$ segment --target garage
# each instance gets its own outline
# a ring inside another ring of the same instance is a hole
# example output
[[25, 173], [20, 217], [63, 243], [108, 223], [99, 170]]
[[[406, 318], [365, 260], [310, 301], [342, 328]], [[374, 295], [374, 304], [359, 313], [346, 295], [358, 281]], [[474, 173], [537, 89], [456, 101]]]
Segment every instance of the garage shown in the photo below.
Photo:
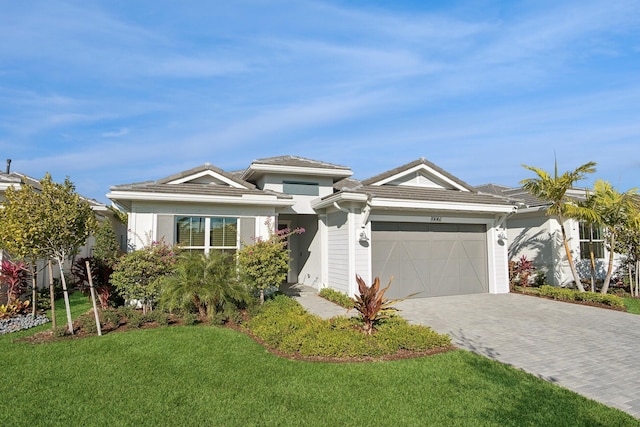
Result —
[[432, 223], [386, 222], [371, 222], [371, 255], [373, 277], [379, 276], [385, 287], [389, 279], [393, 275], [393, 284], [384, 296], [391, 298], [403, 298], [412, 294], [415, 298], [480, 293], [488, 292], [488, 271], [486, 226], [482, 224], [450, 224]]

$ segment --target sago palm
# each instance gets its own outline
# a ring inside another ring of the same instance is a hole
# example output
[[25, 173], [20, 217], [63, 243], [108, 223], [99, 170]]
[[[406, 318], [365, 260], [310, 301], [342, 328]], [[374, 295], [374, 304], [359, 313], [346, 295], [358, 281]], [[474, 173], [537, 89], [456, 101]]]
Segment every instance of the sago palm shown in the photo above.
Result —
[[584, 288], [578, 275], [568, 242], [566, 231], [564, 225], [564, 221], [567, 216], [567, 207], [571, 202], [568, 198], [566, 193], [578, 181], [584, 179], [586, 174], [595, 172], [595, 162], [589, 162], [579, 167], [573, 171], [568, 171], [559, 176], [556, 162], [553, 176], [542, 169], [532, 166], [522, 165], [527, 169], [535, 173], [538, 177], [525, 179], [520, 182], [525, 190], [542, 200], [550, 203], [546, 213], [557, 217], [559, 221], [564, 246], [567, 258], [573, 277], [575, 284], [580, 291], [584, 293]]
[[195, 306], [201, 316], [212, 316], [218, 312], [227, 312], [239, 303], [248, 302], [250, 298], [250, 294], [245, 286], [238, 282], [235, 276], [235, 264], [232, 257], [226, 256], [216, 253], [208, 255], [191, 253], [186, 255], [179, 261], [173, 274], [167, 277], [162, 284], [161, 297], [161, 305], [171, 310], [177, 308], [185, 310]]

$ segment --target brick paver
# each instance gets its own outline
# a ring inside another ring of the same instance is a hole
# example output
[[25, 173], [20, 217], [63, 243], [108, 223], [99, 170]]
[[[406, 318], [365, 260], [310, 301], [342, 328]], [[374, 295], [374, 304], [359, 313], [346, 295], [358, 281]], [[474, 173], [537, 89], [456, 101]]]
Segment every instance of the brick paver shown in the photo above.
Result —
[[[469, 295], [405, 300], [396, 306], [402, 310], [400, 314], [412, 323], [427, 325], [439, 332], [449, 334], [457, 346], [513, 366], [607, 405], [618, 408], [640, 419], [640, 370], [636, 367], [640, 353], [640, 316], [617, 311], [559, 302], [515, 294], [492, 295], [488, 294]], [[297, 285], [292, 291], [306, 309], [325, 318], [347, 313], [346, 311], [318, 297], [312, 288]]]

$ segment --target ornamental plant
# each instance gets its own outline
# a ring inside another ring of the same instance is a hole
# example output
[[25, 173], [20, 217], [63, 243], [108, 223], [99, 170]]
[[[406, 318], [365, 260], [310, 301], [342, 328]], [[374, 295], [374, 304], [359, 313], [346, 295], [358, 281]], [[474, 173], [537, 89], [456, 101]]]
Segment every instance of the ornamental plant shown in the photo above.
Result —
[[286, 279], [289, 268], [290, 255], [287, 245], [287, 239], [294, 234], [301, 234], [305, 232], [304, 228], [291, 229], [287, 228], [274, 231], [271, 223], [268, 219], [265, 223], [269, 230], [269, 238], [265, 240], [260, 237], [254, 239], [254, 244], [245, 247], [238, 251], [238, 261], [241, 278], [250, 287], [259, 291], [260, 304], [264, 304], [264, 294], [265, 290], [279, 287]]
[[167, 244], [163, 241], [155, 241], [142, 248], [124, 255], [115, 266], [110, 280], [120, 294], [129, 302], [134, 301], [142, 305], [144, 315], [151, 310], [160, 294], [161, 283], [164, 278], [173, 272], [177, 259], [176, 254], [176, 248]]
[[7, 286], [7, 296], [6, 305], [8, 306], [12, 304], [24, 290], [28, 276], [28, 269], [25, 263], [21, 262], [13, 262], [6, 259], [2, 261], [0, 272], [0, 284]]
[[354, 298], [354, 309], [358, 311], [363, 322], [363, 330], [365, 334], [370, 335], [374, 332], [375, 326], [379, 321], [389, 318], [392, 313], [399, 311], [398, 309], [392, 306], [392, 305], [402, 300], [391, 300], [384, 297], [384, 293], [388, 290], [392, 282], [392, 278], [384, 289], [380, 289], [380, 281], [379, 276], [375, 278], [371, 286], [367, 286], [363, 279], [359, 275], [355, 275], [358, 286], [358, 293]]

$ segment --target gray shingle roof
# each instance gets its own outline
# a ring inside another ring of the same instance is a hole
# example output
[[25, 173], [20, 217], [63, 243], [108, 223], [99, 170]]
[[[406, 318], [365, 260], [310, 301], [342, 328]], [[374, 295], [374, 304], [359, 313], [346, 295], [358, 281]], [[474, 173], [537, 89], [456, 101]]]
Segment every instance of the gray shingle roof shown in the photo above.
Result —
[[423, 201], [431, 201], [461, 203], [470, 203], [500, 205], [512, 205], [513, 203], [506, 198], [494, 195], [462, 191], [404, 186], [393, 186], [389, 185], [377, 186], [366, 185], [352, 190], [347, 190], [347, 192], [364, 193], [376, 198], [385, 198], [402, 200]]
[[283, 166], [305, 167], [327, 169], [336, 169], [338, 170], [343, 169], [348, 171], [352, 170], [348, 167], [321, 161], [309, 159], [296, 156], [286, 155], [282, 156], [258, 159], [253, 161], [252, 164], [261, 164]]
[[475, 188], [480, 192], [502, 196], [516, 203], [522, 203], [528, 207], [538, 207], [548, 205], [549, 203], [538, 198], [532, 195], [523, 188], [521, 187], [511, 187], [495, 184], [484, 184]]
[[165, 184], [152, 181], [150, 182], [120, 185], [111, 187], [111, 191], [126, 191], [165, 194], [184, 194], [199, 195], [218, 196], [241, 197], [245, 195], [274, 195], [281, 199], [290, 199], [291, 196], [279, 193], [263, 191], [253, 188], [238, 188], [226, 186], [203, 184]]

